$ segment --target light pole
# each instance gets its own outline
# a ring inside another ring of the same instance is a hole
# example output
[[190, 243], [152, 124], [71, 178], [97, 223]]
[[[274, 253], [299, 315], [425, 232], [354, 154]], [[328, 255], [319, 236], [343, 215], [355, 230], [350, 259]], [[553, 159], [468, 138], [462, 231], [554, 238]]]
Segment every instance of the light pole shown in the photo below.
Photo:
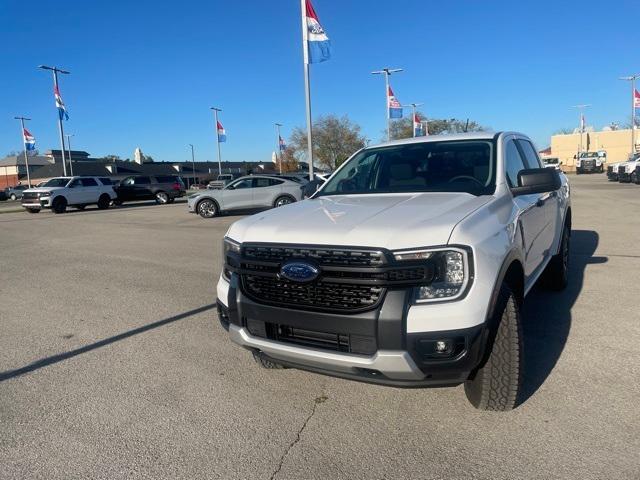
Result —
[[[64, 133], [62, 121], [62, 116], [59, 112], [58, 119], [58, 124], [60, 137], [63, 168], [63, 172], [64, 176], [67, 176], [65, 154]], [[40, 65], [39, 68], [52, 71], [53, 75], [54, 91], [58, 91], [58, 73], [65, 74], [69, 74], [71, 72], [60, 69], [56, 67], [52, 67], [44, 65]]]
[[276, 139], [276, 159], [278, 159], [279, 173], [282, 174], [282, 153], [280, 149], [280, 129], [283, 125], [279, 123], [275, 123], [276, 129], [277, 138]]
[[389, 96], [389, 76], [393, 73], [400, 72], [404, 70], [400, 68], [395, 69], [387, 68], [383, 68], [382, 70], [370, 72], [375, 75], [383, 74], [385, 79], [385, 103], [387, 123], [387, 141], [391, 140], [390, 139], [390, 116], [388, 100]]
[[591, 106], [590, 104], [580, 104], [578, 105], [574, 105], [573, 108], [577, 108], [579, 110], [580, 114], [580, 121], [579, 125], [580, 125], [579, 132], [580, 136], [579, 143], [578, 160], [580, 157], [581, 152], [582, 154], [583, 144], [584, 122], [584, 115], [583, 113], [584, 109]]
[[408, 107], [409, 105], [412, 109], [412, 131], [413, 133], [412, 135], [415, 139], [416, 135], [415, 129], [416, 109], [418, 107], [424, 105], [423, 103], [411, 103], [406, 106]]
[[220, 176], [221, 172], [221, 154], [219, 134], [218, 127], [218, 112], [222, 112], [222, 109], [215, 107], [210, 107], [214, 112], [215, 125], [216, 139], [217, 145], [218, 165], [219, 169], [218, 173]]
[[72, 177], [75, 174], [73, 173], [72, 156], [71, 143], [70, 138], [74, 136], [74, 134], [66, 134], [65, 136], [67, 140], [68, 156], [69, 159], [70, 173]]
[[[195, 163], [194, 146], [193, 144], [189, 144], [189, 145], [191, 149], [193, 175], [192, 182], [192, 187], [195, 182]], [[217, 124], [216, 126], [216, 136], [217, 134]]]
[[[17, 116], [13, 119], [20, 120], [21, 126], [21, 132], [23, 140], [24, 158], [25, 162], [25, 166], [27, 174], [27, 180], [30, 189], [31, 187], [28, 159], [26, 142], [25, 133], [25, 128], [24, 121], [30, 121], [31, 119], [21, 116]], [[5, 175], [6, 173], [6, 166], [5, 168]]]
[[636, 79], [640, 78], [640, 74], [637, 74], [624, 77], [620, 77], [620, 80], [630, 81], [631, 85], [631, 159], [635, 153], [635, 83]]

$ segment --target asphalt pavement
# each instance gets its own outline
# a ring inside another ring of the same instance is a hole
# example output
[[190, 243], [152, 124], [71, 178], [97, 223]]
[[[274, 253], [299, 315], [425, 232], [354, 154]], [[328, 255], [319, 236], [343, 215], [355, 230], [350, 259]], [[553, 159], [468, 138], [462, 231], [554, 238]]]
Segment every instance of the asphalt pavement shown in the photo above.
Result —
[[57, 215], [45, 211], [35, 215], [23, 212], [0, 214], [0, 479], [191, 479], [210, 478], [233, 479], [640, 479], [640, 269], [640, 186], [608, 183], [603, 175], [571, 176], [574, 212], [570, 287], [562, 294], [536, 289], [529, 295], [525, 309], [525, 393], [520, 407], [504, 414], [476, 411], [467, 402], [462, 387], [434, 389], [398, 389], [347, 381], [295, 370], [261, 370], [246, 351], [230, 343], [215, 317], [215, 287], [221, 264], [221, 238], [238, 215], [206, 220], [186, 212], [185, 203], [161, 206], [148, 203], [100, 211], [94, 208]]

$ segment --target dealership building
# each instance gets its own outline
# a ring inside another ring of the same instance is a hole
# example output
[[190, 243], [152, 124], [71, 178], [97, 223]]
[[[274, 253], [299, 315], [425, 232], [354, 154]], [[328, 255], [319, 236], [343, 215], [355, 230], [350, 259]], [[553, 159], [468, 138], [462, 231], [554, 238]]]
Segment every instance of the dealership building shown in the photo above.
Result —
[[[612, 129], [608, 127], [600, 131], [589, 129], [581, 134], [579, 133], [552, 135], [551, 140], [550, 152], [545, 150], [545, 156], [558, 158], [563, 170], [569, 172], [575, 172], [575, 158], [582, 144], [582, 151], [594, 152], [605, 151], [607, 155], [607, 164], [615, 163], [628, 160], [631, 150], [631, 129]], [[640, 152], [640, 129], [635, 128], [635, 152]]]

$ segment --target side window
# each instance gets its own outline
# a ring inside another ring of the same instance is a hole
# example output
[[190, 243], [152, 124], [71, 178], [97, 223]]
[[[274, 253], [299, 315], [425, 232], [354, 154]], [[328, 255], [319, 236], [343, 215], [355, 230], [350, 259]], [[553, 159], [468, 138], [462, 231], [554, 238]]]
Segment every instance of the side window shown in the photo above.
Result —
[[272, 179], [266, 178], [256, 178], [252, 181], [254, 182], [253, 187], [255, 188], [268, 187], [272, 185], [271, 180]]
[[270, 186], [274, 186], [283, 184], [284, 182], [283, 180], [275, 179], [271, 178], [273, 179], [269, 179], [269, 182]]
[[135, 177], [134, 180], [135, 185], [146, 185], [150, 184], [150, 178], [148, 177]]
[[99, 179], [102, 184], [105, 185], [112, 185], [111, 179], [109, 178], [104, 177], [100, 177]]
[[519, 184], [517, 178], [520, 171], [526, 168], [526, 167], [514, 140], [509, 140], [506, 145], [505, 152], [505, 171], [508, 183], [510, 187], [515, 187]]
[[529, 141], [523, 140], [518, 140], [518, 144], [519, 144], [528, 164], [529, 168], [542, 168], [539, 158], [533, 146]]
[[82, 186], [81, 180], [79, 179], [74, 179], [70, 184], [69, 182], [68, 188], [77, 188]]
[[233, 187], [233, 189], [240, 189], [251, 188], [252, 180], [253, 179], [243, 179], [229, 185]]
[[83, 186], [86, 187], [91, 187], [96, 186], [99, 184], [92, 178], [82, 178], [81, 181]]
[[134, 185], [134, 177], [127, 177], [129, 178], [125, 178], [121, 183], [121, 185], [126, 186], [130, 186]]

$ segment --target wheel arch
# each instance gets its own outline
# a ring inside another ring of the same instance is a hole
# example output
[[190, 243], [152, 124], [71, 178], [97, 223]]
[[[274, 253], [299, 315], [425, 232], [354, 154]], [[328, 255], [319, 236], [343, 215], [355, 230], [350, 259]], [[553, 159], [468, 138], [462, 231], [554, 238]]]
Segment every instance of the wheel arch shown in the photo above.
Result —
[[217, 209], [219, 214], [221, 211], [220, 204], [215, 198], [209, 197], [204, 197], [200, 199], [196, 203], [195, 207], [195, 211], [198, 212], [199, 207], [202, 202], [208, 200], [212, 201], [216, 206]]
[[289, 193], [285, 192], [279, 192], [275, 197], [272, 203], [273, 206], [275, 207], [276, 204], [279, 199], [284, 197], [288, 198], [292, 200], [292, 204], [298, 201], [295, 197], [295, 196]]

